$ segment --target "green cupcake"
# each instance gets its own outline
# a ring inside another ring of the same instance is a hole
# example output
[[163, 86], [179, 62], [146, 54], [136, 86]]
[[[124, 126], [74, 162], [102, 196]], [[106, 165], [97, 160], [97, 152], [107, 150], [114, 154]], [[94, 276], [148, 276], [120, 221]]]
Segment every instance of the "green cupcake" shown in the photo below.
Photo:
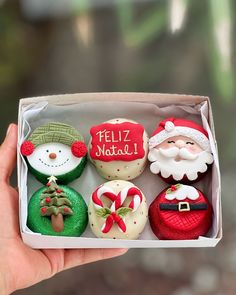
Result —
[[88, 221], [87, 206], [81, 195], [73, 189], [67, 186], [58, 186], [55, 177], [50, 177], [49, 181], [46, 186], [41, 188], [36, 192], [34, 193], [29, 202], [28, 209], [28, 214], [27, 225], [33, 232], [40, 233], [45, 235], [78, 237], [83, 233], [86, 228]]

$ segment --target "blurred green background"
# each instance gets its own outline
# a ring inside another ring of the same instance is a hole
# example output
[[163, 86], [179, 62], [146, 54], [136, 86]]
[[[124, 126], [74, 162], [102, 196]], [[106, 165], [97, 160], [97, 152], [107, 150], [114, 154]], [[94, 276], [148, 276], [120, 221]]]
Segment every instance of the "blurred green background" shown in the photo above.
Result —
[[179, 93], [205, 95], [211, 97], [222, 172], [222, 196], [224, 219], [224, 239], [215, 249], [150, 249], [130, 250], [124, 257], [80, 267], [60, 274], [54, 278], [27, 289], [14, 293], [19, 295], [38, 294], [90, 294], [95, 291], [104, 294], [112, 294], [205, 295], [236, 295], [236, 211], [234, 207], [236, 195], [236, 172], [234, 168], [236, 161], [236, 133], [234, 129], [236, 125], [235, 53], [236, 3], [232, 0], [191, 1], [187, 0], [151, 1], [105, 0], [12, 0], [6, 1], [0, 0], [0, 98], [1, 104], [0, 113], [2, 126], [0, 132], [2, 140], [8, 124], [13, 121], [17, 121], [18, 98], [33, 96], [66, 93], [110, 91], [137, 91]]

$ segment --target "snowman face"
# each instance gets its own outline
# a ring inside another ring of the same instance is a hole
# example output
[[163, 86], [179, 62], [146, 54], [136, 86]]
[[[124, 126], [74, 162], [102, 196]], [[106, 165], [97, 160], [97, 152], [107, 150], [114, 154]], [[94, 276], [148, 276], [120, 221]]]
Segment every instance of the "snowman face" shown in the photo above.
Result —
[[71, 171], [75, 169], [80, 163], [82, 158], [75, 157], [72, 153], [70, 147], [64, 144], [60, 143], [47, 143], [41, 145], [37, 147], [31, 155], [27, 157], [29, 163], [34, 169], [43, 174], [57, 176], [62, 175]]

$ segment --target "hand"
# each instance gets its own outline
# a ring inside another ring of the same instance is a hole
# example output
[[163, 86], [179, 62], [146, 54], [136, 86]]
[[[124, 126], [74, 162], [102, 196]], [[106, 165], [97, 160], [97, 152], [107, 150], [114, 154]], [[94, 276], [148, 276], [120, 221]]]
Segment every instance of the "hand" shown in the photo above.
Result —
[[9, 184], [9, 180], [16, 163], [17, 129], [17, 125], [10, 124], [5, 140], [0, 148], [0, 201], [1, 205], [0, 224], [0, 295], [7, 294], [19, 289], [28, 287], [36, 283], [49, 278], [61, 271], [80, 265], [121, 255], [125, 253], [128, 249], [78, 249], [66, 250], [62, 249], [42, 250], [36, 250], [32, 249], [23, 243], [19, 232], [18, 211], [18, 192]]

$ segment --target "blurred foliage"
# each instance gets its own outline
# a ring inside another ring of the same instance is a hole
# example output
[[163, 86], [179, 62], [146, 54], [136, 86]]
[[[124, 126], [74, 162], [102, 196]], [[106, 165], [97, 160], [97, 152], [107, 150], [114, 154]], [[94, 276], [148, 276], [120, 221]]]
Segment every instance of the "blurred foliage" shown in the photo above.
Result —
[[27, 49], [27, 43], [26, 34], [18, 15], [15, 10], [8, 8], [0, 9], [0, 34], [1, 38], [0, 47], [0, 87], [4, 89], [7, 87], [11, 87], [15, 84], [20, 81], [27, 71], [31, 61], [31, 57]]
[[118, 17], [122, 34], [126, 45], [135, 47], [138, 46], [142, 46], [146, 45], [155, 38], [156, 39], [162, 33], [166, 31], [167, 21], [167, 10], [165, 5], [159, 3], [149, 10], [146, 14], [141, 16], [138, 20], [134, 21], [134, 4], [129, 1], [125, 1], [121, 0], [117, 5], [117, 9]]

